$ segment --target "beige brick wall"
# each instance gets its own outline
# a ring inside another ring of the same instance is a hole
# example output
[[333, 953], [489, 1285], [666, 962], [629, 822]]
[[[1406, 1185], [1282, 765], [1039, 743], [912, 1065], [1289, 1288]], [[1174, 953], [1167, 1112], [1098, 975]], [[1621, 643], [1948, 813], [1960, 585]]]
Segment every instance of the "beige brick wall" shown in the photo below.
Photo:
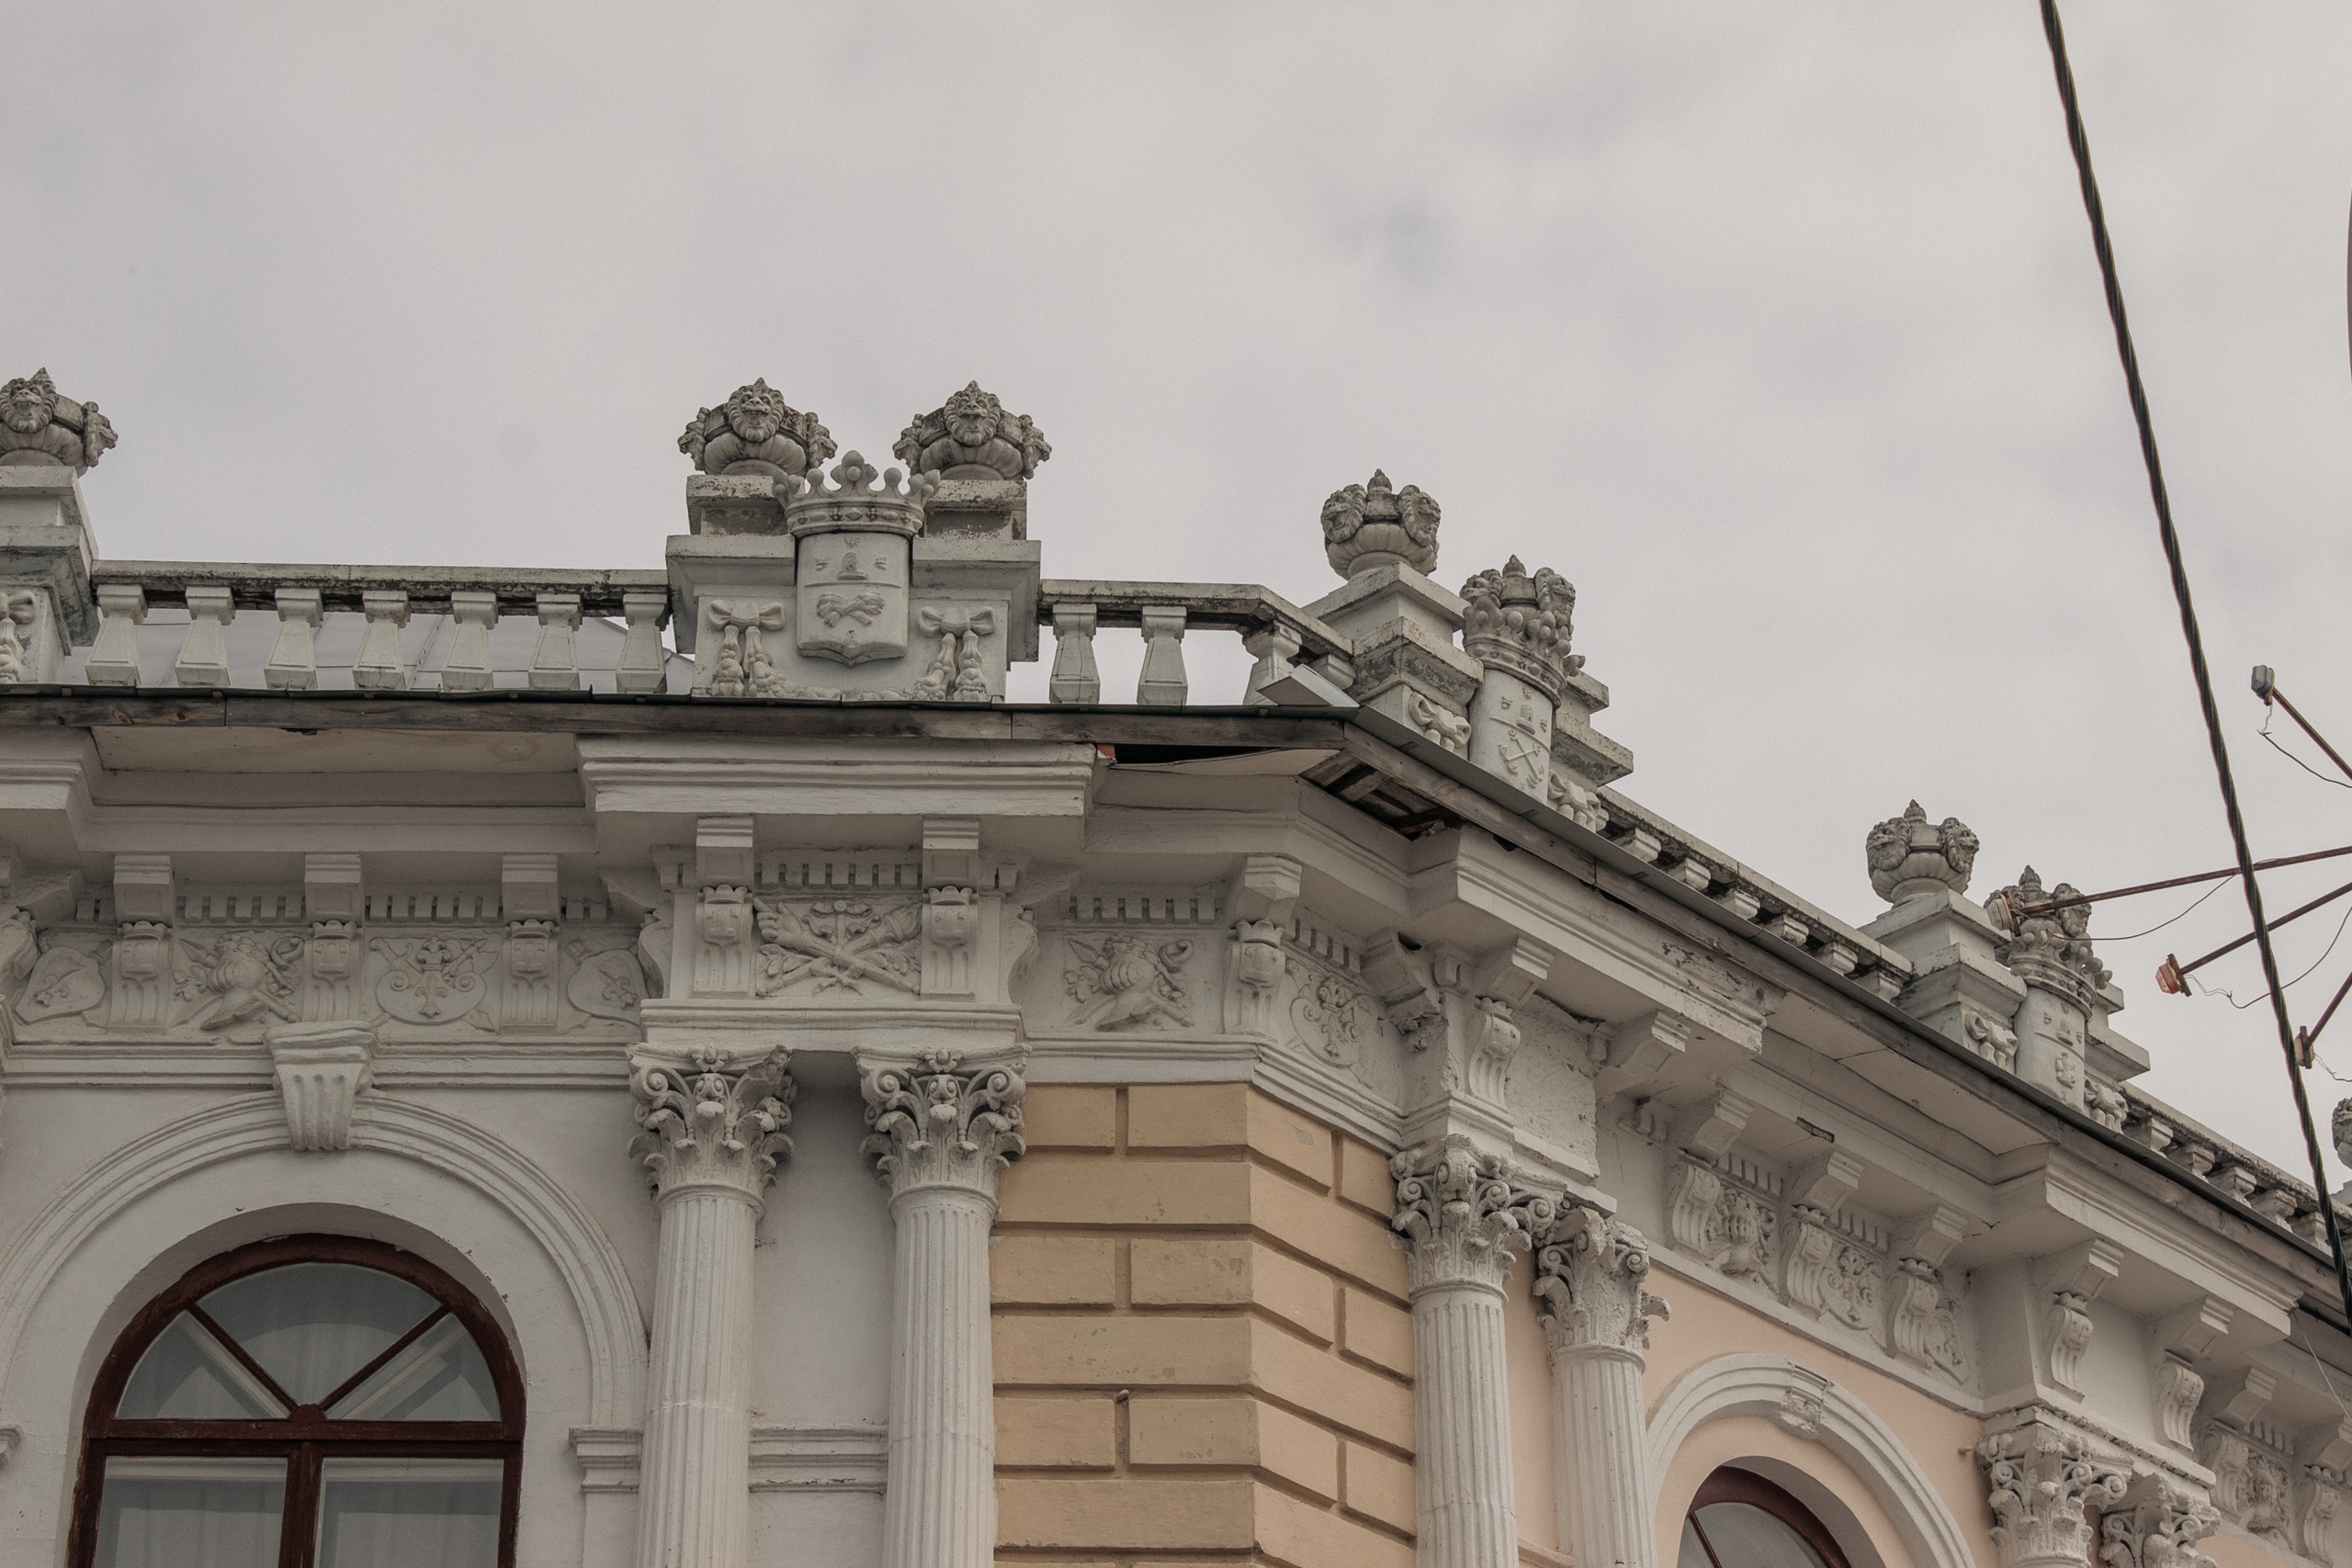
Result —
[[1412, 1348], [1403, 1257], [1389, 1242], [1390, 1179], [1377, 1152], [1240, 1085], [1032, 1088], [1025, 1105], [1030, 1152], [1005, 1175], [992, 1255], [1001, 1562], [1096, 1565], [1281, 1564], [1287, 1568], [1411, 1568]]

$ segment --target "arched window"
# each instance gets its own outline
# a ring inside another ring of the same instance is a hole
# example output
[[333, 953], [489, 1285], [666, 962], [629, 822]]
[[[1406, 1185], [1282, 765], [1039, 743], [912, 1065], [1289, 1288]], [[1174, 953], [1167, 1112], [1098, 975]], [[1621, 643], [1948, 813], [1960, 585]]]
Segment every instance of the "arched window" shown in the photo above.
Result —
[[355, 1238], [303, 1235], [251, 1245], [202, 1264], [144, 1308], [119, 1337], [99, 1374], [88, 1409], [68, 1565], [82, 1568], [512, 1568], [524, 1405], [520, 1378], [502, 1333], [479, 1303], [447, 1275], [407, 1252]]
[[1849, 1568], [1848, 1560], [1830, 1533], [1812, 1512], [1782, 1488], [1750, 1472], [1726, 1467], [1716, 1470], [1702, 1483], [1684, 1521], [1677, 1568]]

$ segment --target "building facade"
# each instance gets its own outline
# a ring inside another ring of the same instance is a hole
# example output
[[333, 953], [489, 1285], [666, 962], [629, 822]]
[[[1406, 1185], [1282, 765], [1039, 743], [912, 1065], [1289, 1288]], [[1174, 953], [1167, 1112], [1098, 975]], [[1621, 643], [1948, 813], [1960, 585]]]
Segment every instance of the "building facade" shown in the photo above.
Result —
[[[2110, 1021], [2122, 1003], [2064, 885], [1974, 886], [1975, 836], [1914, 806], [1859, 836], [1884, 912], [1850, 925], [1639, 805], [1572, 636], [1573, 587], [1515, 558], [1440, 586], [1438, 503], [1378, 474], [1331, 496], [1320, 523], [1339, 586], [1303, 606], [1259, 586], [1049, 580], [1027, 512], [1046, 439], [975, 384], [910, 423], [883, 474], [758, 381], [687, 426], [686, 525], [654, 572], [109, 561], [83, 495], [113, 431], [40, 375], [0, 396], [0, 1566], [518, 1564], [628, 1568], [1180, 1564], [1461, 1568], [2332, 1568], [2345, 1552], [2352, 1362], [2310, 1189], [2132, 1087], [2147, 1058]], [[1255, 661], [1241, 693], [1193, 691], [1185, 639], [1238, 635]], [[1105, 693], [1093, 653], [1100, 635], [1142, 637], [1138, 690]], [[1007, 702], [1008, 667], [1045, 657], [1051, 702]]]

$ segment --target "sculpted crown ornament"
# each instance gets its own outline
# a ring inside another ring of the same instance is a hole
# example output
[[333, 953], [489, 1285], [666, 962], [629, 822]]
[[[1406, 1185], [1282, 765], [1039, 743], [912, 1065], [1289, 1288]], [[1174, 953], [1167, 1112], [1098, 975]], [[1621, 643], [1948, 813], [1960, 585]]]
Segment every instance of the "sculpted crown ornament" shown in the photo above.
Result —
[[96, 464], [103, 453], [117, 444], [116, 433], [94, 402], [78, 402], [59, 394], [45, 367], [29, 378], [12, 378], [0, 388], [0, 466], [66, 467], [78, 475]]
[[941, 478], [936, 472], [918, 472], [902, 488], [899, 469], [878, 470], [852, 450], [831, 471], [831, 485], [812, 468], [809, 477], [791, 476], [783, 482], [787, 526], [795, 537], [813, 533], [851, 531], [897, 534], [910, 536], [922, 531], [924, 502], [937, 491]]
[[2009, 939], [1996, 949], [1996, 957], [2022, 977], [2077, 982], [2097, 992], [2108, 984], [2112, 975], [2096, 957], [2087, 932], [2091, 911], [2086, 904], [2037, 913], [2025, 912], [2036, 906], [2078, 897], [2078, 890], [2064, 882], [2046, 891], [2038, 872], [2029, 864], [2021, 873], [2018, 883], [1999, 890], [1986, 901], [1985, 909], [1996, 930], [2009, 933]]
[[774, 479], [798, 478], [835, 453], [835, 445], [817, 415], [792, 410], [763, 378], [737, 389], [718, 409], [701, 408], [679, 437], [678, 447], [703, 472], [714, 475], [760, 475]]
[[728, 1067], [723, 1053], [710, 1046], [695, 1051], [690, 1067], [640, 1055], [632, 1061], [631, 1086], [639, 1132], [629, 1146], [648, 1168], [656, 1195], [665, 1197], [690, 1187], [728, 1187], [756, 1201], [773, 1178], [779, 1158], [789, 1154], [792, 1143], [786, 1134], [796, 1087], [786, 1071], [786, 1055], [779, 1050], [741, 1069]]
[[1008, 413], [998, 398], [973, 382], [949, 397], [939, 409], [915, 416], [893, 446], [893, 454], [916, 472], [936, 471], [948, 479], [1027, 480], [1051, 455], [1051, 447], [1030, 416]]
[[1558, 1212], [1555, 1201], [1515, 1188], [1500, 1156], [1476, 1152], [1465, 1139], [1457, 1136], [1401, 1152], [1390, 1163], [1396, 1185], [1392, 1229], [1406, 1240], [1410, 1289], [1456, 1284], [1478, 1284], [1499, 1292], [1508, 1275], [1510, 1252], [1529, 1249], [1536, 1235], [1551, 1227]]
[[1575, 587], [1548, 567], [1530, 574], [1515, 555], [1499, 570], [1484, 570], [1466, 581], [1461, 593], [1466, 602], [1464, 649], [1488, 668], [1502, 670], [1525, 681], [1557, 702], [1570, 677], [1582, 668], [1583, 657], [1569, 653]]
[[876, 1160], [877, 1174], [896, 1196], [919, 1187], [952, 1186], [993, 1195], [996, 1174], [1023, 1151], [1021, 1107], [1026, 1085], [1016, 1066], [1000, 1064], [965, 1067], [957, 1053], [926, 1050], [914, 1063], [870, 1066], [860, 1076], [869, 1134], [861, 1152]]
[[1930, 824], [1918, 802], [1913, 800], [1901, 816], [1880, 822], [1869, 831], [1865, 844], [1871, 884], [1879, 896], [1895, 905], [1941, 887], [1959, 895], [1966, 890], [1980, 840], [1963, 822], [1949, 817], [1939, 824]]
[[1536, 1252], [1534, 1292], [1544, 1304], [1539, 1316], [1555, 1353], [1565, 1354], [1588, 1350], [1645, 1353], [1649, 1346], [1649, 1319], [1670, 1317], [1668, 1303], [1644, 1291], [1650, 1268], [1648, 1243], [1638, 1230], [1579, 1206], [1565, 1214]]
[[1321, 519], [1329, 562], [1344, 578], [1391, 564], [1401, 564], [1425, 575], [1436, 570], [1440, 505], [1414, 484], [1396, 492], [1384, 471], [1375, 470], [1368, 484], [1351, 484], [1332, 493], [1323, 505]]

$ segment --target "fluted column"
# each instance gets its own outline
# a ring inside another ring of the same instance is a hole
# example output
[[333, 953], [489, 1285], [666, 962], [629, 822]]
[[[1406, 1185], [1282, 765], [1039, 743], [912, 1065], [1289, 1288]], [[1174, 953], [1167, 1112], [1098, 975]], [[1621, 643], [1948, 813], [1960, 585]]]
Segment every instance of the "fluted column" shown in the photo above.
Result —
[[640, 1132], [630, 1146], [649, 1168], [661, 1216], [639, 1502], [640, 1568], [744, 1568], [748, 1559], [749, 1404], [754, 1230], [777, 1161], [790, 1151], [788, 1102], [794, 1090], [782, 1051], [739, 1069], [707, 1047], [687, 1066], [642, 1054], [633, 1057], [631, 1084]]
[[930, 1052], [910, 1064], [867, 1064], [861, 1074], [870, 1134], [863, 1145], [890, 1191], [895, 1231], [890, 1412], [883, 1561], [886, 1568], [989, 1568], [996, 1543], [993, 1434], [993, 1388], [988, 1259], [999, 1172], [1023, 1151], [1021, 1101], [1026, 1087], [1014, 1066], [965, 1066], [955, 1053]]
[[1519, 1554], [1509, 1425], [1503, 1294], [1511, 1251], [1528, 1248], [1532, 1233], [1548, 1225], [1555, 1210], [1551, 1201], [1516, 1190], [1498, 1157], [1475, 1152], [1464, 1138], [1451, 1137], [1401, 1153], [1392, 1162], [1397, 1201], [1391, 1226], [1406, 1238], [1417, 1371], [1415, 1392], [1417, 1562], [1423, 1568], [1515, 1568]]
[[1975, 1454], [1988, 1483], [1988, 1503], [1996, 1521], [1990, 1531], [2003, 1568], [2090, 1568], [2095, 1540], [2089, 1512], [2103, 1512], [2121, 1501], [2132, 1479], [2129, 1459], [2104, 1451], [2082, 1433], [2035, 1413], [1982, 1438]]
[[1642, 1384], [1650, 1316], [1668, 1316], [1668, 1304], [1644, 1290], [1649, 1269], [1648, 1246], [1639, 1232], [1585, 1208], [1568, 1210], [1537, 1251], [1533, 1291], [1544, 1304], [1541, 1319], [1549, 1342], [1553, 1383], [1555, 1505], [1565, 1548], [1580, 1568], [1657, 1568], [1656, 1540], [1649, 1515]]

